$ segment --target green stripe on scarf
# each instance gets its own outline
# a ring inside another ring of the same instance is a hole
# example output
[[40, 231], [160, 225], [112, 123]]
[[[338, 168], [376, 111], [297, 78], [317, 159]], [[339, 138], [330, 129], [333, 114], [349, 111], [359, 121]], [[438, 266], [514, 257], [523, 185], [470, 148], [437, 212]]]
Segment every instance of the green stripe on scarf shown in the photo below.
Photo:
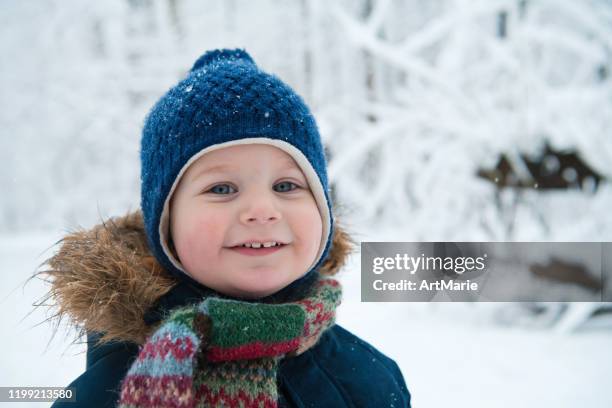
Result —
[[300, 306], [290, 304], [282, 305], [274, 305], [229, 301], [217, 299], [208, 299], [208, 316], [216, 323], [213, 327], [211, 343], [221, 347], [233, 347], [259, 341], [266, 343], [273, 343], [287, 341], [299, 337], [302, 333], [306, 315]]

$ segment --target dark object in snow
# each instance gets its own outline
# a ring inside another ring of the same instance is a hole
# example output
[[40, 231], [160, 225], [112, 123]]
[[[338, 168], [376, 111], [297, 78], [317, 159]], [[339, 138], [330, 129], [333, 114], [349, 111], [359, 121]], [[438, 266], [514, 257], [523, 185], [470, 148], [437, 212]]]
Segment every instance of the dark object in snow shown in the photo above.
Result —
[[591, 275], [585, 267], [581, 264], [560, 260], [553, 257], [549, 263], [545, 265], [537, 264], [533, 264], [529, 266], [529, 270], [538, 277], [562, 283], [575, 284], [584, 288], [595, 292], [601, 290], [603, 286], [601, 280]]
[[540, 188], [550, 189], [557, 188], [570, 188], [574, 187], [596, 191], [597, 187], [604, 177], [585, 163], [576, 151], [556, 151], [547, 143], [543, 154], [534, 160], [530, 160], [525, 154], [521, 156], [527, 167], [536, 180]]
[[507, 25], [508, 17], [508, 12], [504, 10], [498, 13], [497, 35], [498, 37], [503, 39], [507, 37], [507, 31], [508, 23]]
[[609, 76], [609, 70], [607, 66], [602, 64], [602, 65], [599, 66], [597, 70], [597, 76], [600, 81], [601, 82], [605, 81]]
[[533, 184], [533, 180], [521, 180], [514, 169], [506, 155], [502, 152], [495, 167], [492, 170], [478, 169], [477, 176], [492, 182], [498, 186], [498, 188], [509, 187], [527, 187]]
[[525, 167], [527, 171], [520, 175], [516, 168], [504, 153], [500, 154], [498, 162], [492, 170], [479, 169], [477, 175], [496, 184], [500, 189], [508, 187], [542, 189], [565, 189], [576, 188], [591, 192], [595, 192], [605, 177], [585, 163], [577, 151], [567, 151], [555, 150], [546, 142], [543, 153], [533, 159], [524, 154], [520, 154], [520, 165]]

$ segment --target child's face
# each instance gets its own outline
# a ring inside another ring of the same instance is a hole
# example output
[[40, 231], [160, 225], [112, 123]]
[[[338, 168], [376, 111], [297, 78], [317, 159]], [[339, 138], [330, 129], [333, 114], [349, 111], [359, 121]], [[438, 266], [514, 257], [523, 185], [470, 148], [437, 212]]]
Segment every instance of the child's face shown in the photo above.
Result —
[[[261, 144], [230, 146], [206, 153], [192, 164], [183, 175], [173, 196], [170, 207], [170, 221], [171, 235], [178, 256], [185, 270], [199, 282], [224, 294], [246, 298], [257, 298], [273, 294], [305, 274], [315, 259], [321, 242], [322, 222], [315, 200], [308, 186], [305, 176], [290, 155], [275, 147]], [[253, 242], [263, 243], [273, 241], [284, 245], [267, 249], [240, 248], [236, 245]]]

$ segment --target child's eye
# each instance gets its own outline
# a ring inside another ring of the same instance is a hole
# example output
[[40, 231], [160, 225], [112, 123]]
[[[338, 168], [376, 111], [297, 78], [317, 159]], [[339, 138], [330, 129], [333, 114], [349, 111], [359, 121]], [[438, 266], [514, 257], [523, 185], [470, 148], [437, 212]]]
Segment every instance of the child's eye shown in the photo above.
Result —
[[300, 187], [296, 184], [292, 182], [288, 181], [284, 181], [279, 183], [278, 183], [274, 186], [274, 190], [278, 192], [287, 192], [298, 188]]
[[225, 195], [234, 193], [236, 190], [234, 187], [228, 184], [218, 184], [209, 189], [207, 192], [212, 192], [210, 193]]

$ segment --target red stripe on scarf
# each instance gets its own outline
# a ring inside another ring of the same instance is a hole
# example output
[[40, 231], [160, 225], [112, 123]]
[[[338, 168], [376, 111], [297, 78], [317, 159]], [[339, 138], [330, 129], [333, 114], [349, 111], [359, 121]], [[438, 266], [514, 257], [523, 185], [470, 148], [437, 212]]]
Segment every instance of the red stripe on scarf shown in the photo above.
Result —
[[156, 377], [140, 375], [128, 375], [123, 382], [121, 395], [120, 404], [135, 405], [145, 408], [162, 406], [176, 408], [191, 408], [195, 406], [195, 402], [192, 387], [192, 378], [188, 376], [165, 375], [160, 377]]
[[143, 347], [138, 357], [138, 361], [160, 357], [163, 359], [170, 353], [175, 359], [180, 360], [193, 357], [196, 351], [196, 347], [189, 337], [182, 337], [173, 339], [167, 336], [159, 340], [151, 343], [147, 342]]
[[338, 287], [339, 286], [339, 282], [337, 280], [331, 279], [327, 279], [325, 280], [317, 281], [316, 286], [319, 287], [327, 285], [334, 287]]
[[223, 361], [227, 361], [243, 359], [251, 359], [265, 357], [271, 357], [290, 352], [298, 348], [299, 344], [299, 339], [296, 338], [288, 341], [269, 344], [260, 342], [256, 342], [234, 347], [228, 347], [210, 346], [207, 355], [208, 360], [216, 362]]

